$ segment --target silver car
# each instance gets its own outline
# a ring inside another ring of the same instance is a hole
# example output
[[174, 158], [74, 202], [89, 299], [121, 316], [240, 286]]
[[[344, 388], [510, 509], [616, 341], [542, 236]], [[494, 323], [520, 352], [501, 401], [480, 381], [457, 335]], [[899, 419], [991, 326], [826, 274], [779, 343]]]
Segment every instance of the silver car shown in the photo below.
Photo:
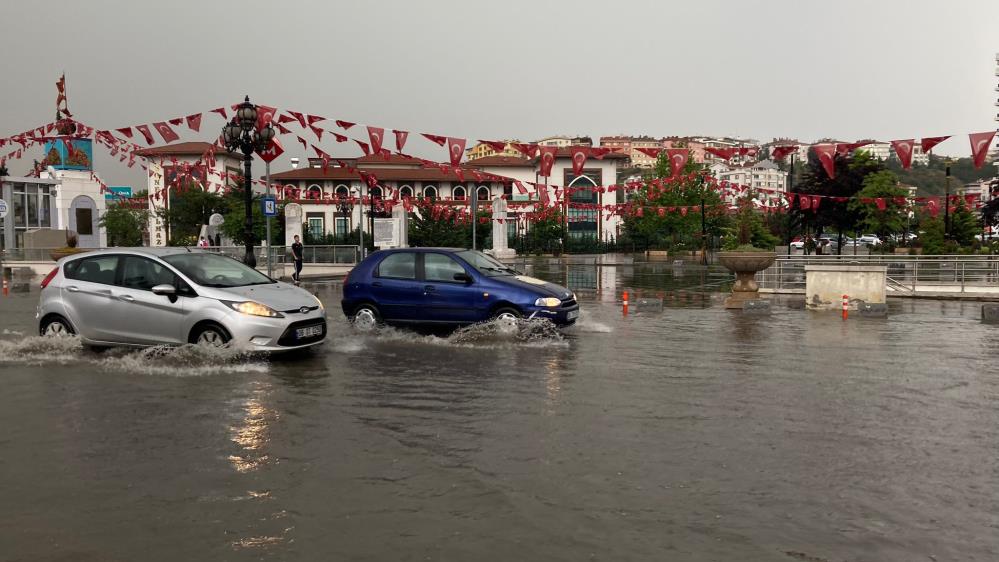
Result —
[[124, 248], [95, 251], [63, 258], [43, 280], [37, 315], [40, 335], [53, 336], [76, 333], [87, 346], [184, 344], [189, 343], [211, 346], [234, 345], [249, 351], [286, 351], [316, 345], [325, 339], [327, 329], [325, 309], [319, 299], [303, 289], [273, 279], [231, 258], [212, 253], [184, 248]]

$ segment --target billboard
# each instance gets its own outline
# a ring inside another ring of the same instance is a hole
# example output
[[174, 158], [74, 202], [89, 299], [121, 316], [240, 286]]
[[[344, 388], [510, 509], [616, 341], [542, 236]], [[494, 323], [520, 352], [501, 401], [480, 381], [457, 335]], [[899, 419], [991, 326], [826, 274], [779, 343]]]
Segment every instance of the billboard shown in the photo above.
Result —
[[105, 198], [107, 202], [112, 202], [123, 199], [127, 199], [132, 197], [132, 188], [129, 186], [109, 186], [107, 191], [105, 194]]
[[93, 170], [93, 154], [92, 143], [91, 139], [75, 138], [56, 138], [44, 144], [44, 158], [40, 164], [44, 167], [50, 166], [58, 170]]

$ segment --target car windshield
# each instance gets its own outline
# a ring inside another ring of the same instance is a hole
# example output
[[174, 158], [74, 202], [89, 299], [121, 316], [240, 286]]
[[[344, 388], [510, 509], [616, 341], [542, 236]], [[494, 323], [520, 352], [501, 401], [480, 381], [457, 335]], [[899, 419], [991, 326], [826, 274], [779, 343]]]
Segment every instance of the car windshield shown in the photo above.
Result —
[[491, 257], [478, 251], [469, 250], [456, 253], [466, 262], [484, 275], [489, 277], [505, 275], [519, 275], [519, 272], [505, 265]]
[[263, 274], [231, 258], [220, 255], [207, 253], [183, 253], [166, 256], [162, 259], [178, 270], [197, 284], [206, 287], [222, 288], [274, 283], [276, 282]]

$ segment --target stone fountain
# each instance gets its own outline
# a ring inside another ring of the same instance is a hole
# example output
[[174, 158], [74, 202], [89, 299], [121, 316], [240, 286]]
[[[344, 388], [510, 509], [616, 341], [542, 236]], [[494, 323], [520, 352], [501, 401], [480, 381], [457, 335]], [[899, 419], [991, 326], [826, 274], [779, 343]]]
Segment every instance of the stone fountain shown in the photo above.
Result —
[[719, 262], [730, 271], [736, 274], [736, 281], [732, 289], [732, 293], [725, 301], [725, 309], [743, 309], [746, 301], [759, 299], [759, 287], [755, 278], [756, 273], [764, 270], [774, 263], [776, 256], [773, 251], [759, 251], [736, 251], [722, 252], [718, 254]]

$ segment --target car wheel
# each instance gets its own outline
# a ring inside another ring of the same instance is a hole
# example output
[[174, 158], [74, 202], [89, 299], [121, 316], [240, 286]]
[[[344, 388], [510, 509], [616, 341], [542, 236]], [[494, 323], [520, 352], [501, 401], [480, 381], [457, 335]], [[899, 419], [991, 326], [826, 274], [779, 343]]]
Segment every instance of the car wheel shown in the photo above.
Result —
[[362, 304], [356, 308], [352, 317], [352, 322], [355, 327], [362, 331], [370, 331], [375, 329], [381, 321], [380, 316], [376, 307], [369, 304]]
[[208, 324], [200, 327], [193, 331], [189, 340], [190, 343], [203, 347], [214, 348], [218, 348], [225, 347], [229, 342], [230, 338], [226, 331], [219, 326]]
[[492, 318], [496, 320], [500, 320], [512, 322], [523, 317], [523, 315], [517, 309], [509, 307], [503, 307], [496, 310], [493, 315]]
[[39, 332], [41, 336], [50, 337], [67, 337], [75, 334], [68, 321], [58, 316], [49, 316], [40, 326]]

